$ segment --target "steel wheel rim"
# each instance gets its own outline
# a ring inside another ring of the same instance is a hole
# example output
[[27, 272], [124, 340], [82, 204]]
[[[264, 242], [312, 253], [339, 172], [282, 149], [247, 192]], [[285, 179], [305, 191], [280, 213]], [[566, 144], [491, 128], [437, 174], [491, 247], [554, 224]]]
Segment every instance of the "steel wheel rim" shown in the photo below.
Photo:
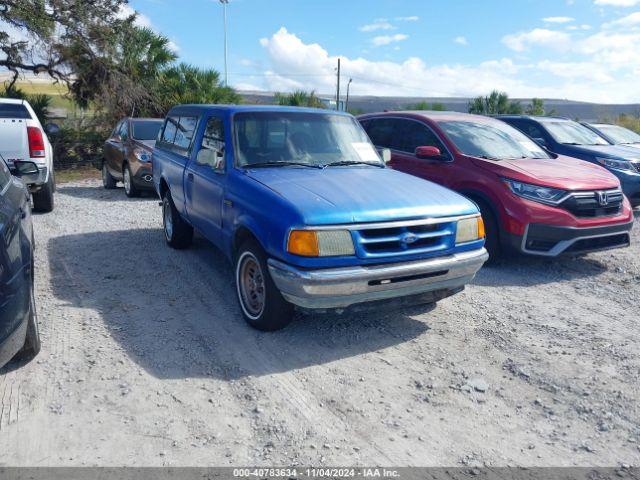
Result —
[[125, 192], [129, 194], [131, 189], [131, 182], [130, 173], [128, 168], [126, 168], [124, 172], [124, 179], [123, 183], [124, 183]]
[[163, 204], [163, 215], [165, 235], [167, 240], [171, 241], [173, 230], [173, 223], [172, 219], [171, 210], [169, 206], [167, 200]]
[[254, 255], [246, 251], [240, 259], [240, 264], [238, 268], [238, 276], [237, 281], [243, 308], [249, 317], [256, 319], [263, 313], [265, 307], [266, 297], [266, 289], [264, 277], [260, 263]]

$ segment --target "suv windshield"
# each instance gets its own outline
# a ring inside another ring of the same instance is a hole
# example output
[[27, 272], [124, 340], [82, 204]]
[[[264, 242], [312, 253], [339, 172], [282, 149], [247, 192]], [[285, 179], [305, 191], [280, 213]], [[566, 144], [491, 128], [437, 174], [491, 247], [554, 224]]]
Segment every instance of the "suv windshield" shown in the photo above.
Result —
[[595, 127], [607, 136], [616, 144], [640, 144], [640, 135], [626, 128], [615, 125], [596, 125]]
[[329, 165], [370, 164], [384, 166], [366, 134], [355, 119], [349, 116], [326, 113], [282, 112], [241, 112], [234, 115], [234, 128], [238, 166], [274, 165], [325, 166]]
[[610, 145], [607, 141], [586, 127], [576, 122], [565, 120], [545, 120], [540, 120], [540, 122], [557, 142], [562, 144], [583, 145]]
[[160, 120], [136, 120], [132, 122], [132, 135], [134, 139], [139, 140], [155, 140], [162, 125], [164, 121]]
[[494, 160], [501, 160], [519, 158], [551, 158], [548, 154], [539, 146], [519, 131], [503, 122], [485, 123], [466, 121], [445, 121], [438, 123], [440, 127], [461, 152], [466, 155]]

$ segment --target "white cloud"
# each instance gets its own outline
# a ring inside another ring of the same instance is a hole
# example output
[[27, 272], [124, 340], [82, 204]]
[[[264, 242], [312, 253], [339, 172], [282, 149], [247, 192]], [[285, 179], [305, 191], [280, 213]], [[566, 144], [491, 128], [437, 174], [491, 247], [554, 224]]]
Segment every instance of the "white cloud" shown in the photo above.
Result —
[[640, 12], [636, 12], [631, 14], [613, 21], [604, 24], [602, 28], [613, 28], [632, 29], [640, 26]]
[[548, 47], [560, 50], [565, 50], [569, 46], [571, 38], [568, 33], [553, 30], [537, 28], [527, 32], [520, 32], [516, 34], [507, 35], [503, 37], [502, 42], [509, 48], [517, 52], [522, 52], [528, 50], [531, 46], [542, 47]]
[[389, 35], [377, 36], [371, 39], [372, 45], [377, 47], [380, 46], [388, 45], [392, 43], [403, 41], [409, 38], [407, 34], [397, 34], [393, 35]]
[[459, 36], [454, 39], [454, 43], [464, 46], [467, 46], [468, 44], [467, 38], [463, 36]]
[[139, 27], [150, 28], [155, 30], [149, 17], [138, 12], [134, 8], [127, 4], [122, 4], [119, 11], [117, 16], [122, 19], [124, 19], [132, 15], [137, 14], [136, 18], [134, 23]]
[[419, 17], [417, 16], [407, 16], [403, 17], [396, 17], [395, 20], [398, 21], [414, 22], [419, 20]]
[[597, 5], [606, 6], [629, 7], [634, 6], [640, 4], [640, 0], [596, 0], [593, 2]]
[[560, 16], [556, 16], [554, 17], [548, 17], [541, 19], [545, 22], [548, 23], [552, 23], [561, 24], [573, 22], [575, 19], [572, 17]]
[[379, 21], [377, 22], [376, 22], [359, 27], [359, 30], [363, 32], [370, 32], [378, 30], [389, 30], [395, 28], [391, 24], [386, 21]]
[[[492, 60], [474, 64], [428, 64], [419, 58], [413, 57], [398, 61], [373, 61], [361, 57], [355, 58], [340, 56], [344, 75], [353, 78], [352, 93], [359, 95], [424, 96], [473, 96], [485, 94], [496, 88], [507, 92], [514, 97], [567, 98], [578, 100], [615, 103], [634, 102], [640, 95], [640, 82], [636, 81], [640, 73], [640, 51], [634, 47], [640, 40], [629, 33], [621, 34], [622, 38], [601, 31], [586, 38], [569, 36], [565, 46], [571, 54], [571, 61], [551, 60], [523, 63], [507, 58]], [[338, 56], [330, 53], [318, 43], [306, 43], [283, 27], [273, 35], [260, 41], [265, 51], [269, 67], [265, 69], [256, 67], [257, 78], [247, 78], [251, 86], [273, 91], [290, 91], [294, 89], [316, 90], [320, 94], [328, 95], [335, 91], [335, 68]], [[543, 54], [555, 51], [549, 45], [539, 49]]]

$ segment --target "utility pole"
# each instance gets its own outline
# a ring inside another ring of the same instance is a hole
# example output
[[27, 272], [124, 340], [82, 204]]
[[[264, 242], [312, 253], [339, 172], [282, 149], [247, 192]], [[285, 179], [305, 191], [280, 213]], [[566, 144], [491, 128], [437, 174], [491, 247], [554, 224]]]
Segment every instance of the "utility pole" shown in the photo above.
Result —
[[348, 84], [347, 87], [346, 98], [345, 107], [345, 111], [348, 111], [349, 99], [350, 85], [352, 82], [352, 78], [349, 78]]
[[228, 85], [228, 80], [227, 57], [227, 5], [229, 2], [229, 0], [219, 0], [223, 7], [223, 12], [224, 34], [224, 84], [226, 88]]
[[341, 67], [340, 58], [338, 58], [337, 73], [337, 79], [336, 100], [336, 110], [338, 111], [340, 108], [340, 77], [341, 71], [340, 73]]

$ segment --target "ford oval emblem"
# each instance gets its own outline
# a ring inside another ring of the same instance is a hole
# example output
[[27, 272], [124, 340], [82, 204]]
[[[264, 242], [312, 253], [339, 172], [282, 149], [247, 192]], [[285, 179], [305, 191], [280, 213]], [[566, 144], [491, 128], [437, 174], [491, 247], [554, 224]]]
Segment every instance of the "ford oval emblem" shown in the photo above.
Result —
[[402, 235], [400, 239], [401, 243], [405, 244], [406, 245], [410, 245], [414, 243], [420, 239], [417, 235], [410, 233], [406, 233]]

